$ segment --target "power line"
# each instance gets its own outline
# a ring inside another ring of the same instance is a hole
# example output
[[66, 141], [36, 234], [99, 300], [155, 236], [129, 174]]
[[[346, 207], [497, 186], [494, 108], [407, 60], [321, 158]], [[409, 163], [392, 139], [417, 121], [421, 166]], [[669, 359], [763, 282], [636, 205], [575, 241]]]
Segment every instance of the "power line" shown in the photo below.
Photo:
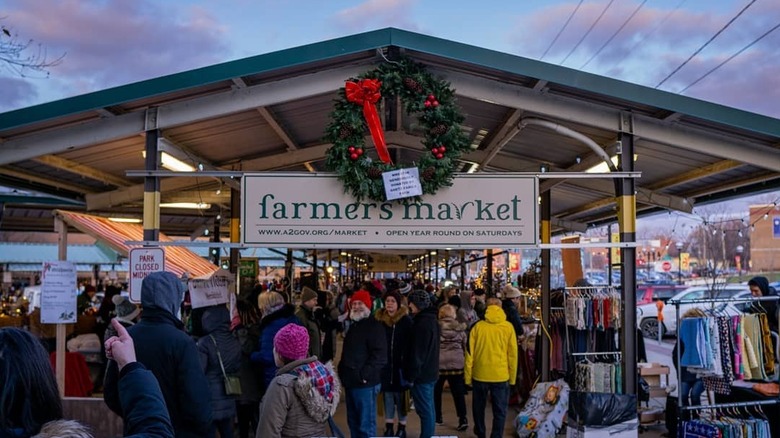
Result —
[[750, 43], [710, 70], [680, 91], [678, 92], [681, 94], [688, 90], [690, 88], [698, 83], [740, 54], [780, 27], [780, 22], [778, 24], [754, 40]]
[[595, 57], [599, 55], [604, 48], [614, 39], [641, 9], [648, 0], [643, 0], [642, 2], [620, 26], [608, 39], [579, 69], [583, 70]]
[[595, 27], [607, 11], [611, 6], [615, 0], [610, 0], [605, 8], [594, 22], [586, 32], [580, 39], [577, 43], [566, 56], [558, 65], [563, 65], [566, 61], [574, 52]]
[[663, 25], [687, 0], [680, 0], [674, 9], [667, 13], [665, 17], [657, 24], [628, 50], [626, 55], [618, 62], [622, 62], [623, 59], [630, 54], [651, 35]]
[[724, 31], [746, 11], [750, 6], [756, 2], [756, 0], [751, 0], [749, 4], [748, 4], [737, 14], [703, 45], [693, 53], [693, 54], [655, 86], [656, 90], [658, 88], [682, 68], [712, 42], [716, 38]]
[[585, 0], [580, 0], [578, 4], [569, 16], [562, 28], [559, 31], [555, 37], [539, 59], [542, 60], [553, 46], [558, 39], [562, 33], [567, 27], [572, 19], [575, 15], [584, 1]]

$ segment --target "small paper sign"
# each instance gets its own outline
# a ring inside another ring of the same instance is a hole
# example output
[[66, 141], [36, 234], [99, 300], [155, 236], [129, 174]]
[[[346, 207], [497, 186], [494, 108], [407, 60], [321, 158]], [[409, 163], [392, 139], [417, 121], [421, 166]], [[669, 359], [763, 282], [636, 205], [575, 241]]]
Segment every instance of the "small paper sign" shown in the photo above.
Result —
[[76, 267], [73, 263], [66, 261], [43, 262], [41, 293], [41, 322], [45, 324], [56, 324], [77, 323], [76, 311], [77, 307], [77, 272]]
[[165, 271], [165, 254], [163, 249], [158, 247], [146, 247], [142, 248], [132, 248], [129, 252], [130, 265], [129, 266], [129, 298], [131, 302], [137, 303], [141, 303], [141, 292], [143, 279], [151, 273]]
[[190, 294], [192, 309], [228, 303], [231, 297], [231, 292], [235, 283], [234, 276], [228, 271], [222, 270], [218, 270], [209, 279], [192, 279], [188, 281], [188, 287]]
[[382, 174], [387, 200], [392, 200], [422, 195], [422, 189], [419, 178], [419, 169], [415, 167], [385, 172]]

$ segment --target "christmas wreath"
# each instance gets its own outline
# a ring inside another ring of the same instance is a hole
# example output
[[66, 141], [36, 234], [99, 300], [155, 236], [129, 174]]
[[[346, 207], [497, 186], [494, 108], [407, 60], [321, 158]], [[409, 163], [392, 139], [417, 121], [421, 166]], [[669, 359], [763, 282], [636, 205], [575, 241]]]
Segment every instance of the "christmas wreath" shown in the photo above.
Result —
[[[345, 187], [345, 192], [351, 193], [358, 201], [365, 199], [381, 202], [387, 201], [382, 176], [384, 172], [417, 166], [423, 194], [435, 194], [441, 187], [451, 186], [458, 159], [468, 147], [468, 139], [459, 125], [464, 119], [455, 104], [454, 91], [446, 81], [434, 77], [421, 65], [403, 58], [400, 62], [389, 62], [348, 81], [339, 91], [339, 97], [330, 116], [331, 121], [326, 130], [325, 139], [333, 145], [326, 153], [326, 164], [329, 170], [335, 172]], [[414, 164], [392, 163], [384, 141], [384, 135], [375, 105], [382, 97], [390, 98], [399, 97], [406, 113], [417, 115], [417, 125], [411, 128], [425, 134], [422, 143], [427, 150]], [[376, 155], [367, 152], [364, 139], [367, 131], [371, 133]]]

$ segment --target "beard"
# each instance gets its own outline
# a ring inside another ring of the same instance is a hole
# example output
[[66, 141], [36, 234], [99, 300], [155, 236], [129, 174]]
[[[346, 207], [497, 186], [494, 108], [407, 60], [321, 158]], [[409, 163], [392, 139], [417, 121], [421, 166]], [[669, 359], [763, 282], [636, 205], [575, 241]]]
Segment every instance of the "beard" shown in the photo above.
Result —
[[350, 318], [351, 320], [356, 322], [365, 319], [369, 316], [371, 312], [370, 309], [366, 308], [365, 309], [358, 311], [354, 310], [351, 310], [350, 314]]

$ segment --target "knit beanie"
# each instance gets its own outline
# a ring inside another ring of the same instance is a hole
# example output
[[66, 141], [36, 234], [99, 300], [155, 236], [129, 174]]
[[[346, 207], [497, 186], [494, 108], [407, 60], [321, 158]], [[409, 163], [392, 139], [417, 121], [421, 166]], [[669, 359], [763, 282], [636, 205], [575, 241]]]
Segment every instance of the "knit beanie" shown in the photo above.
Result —
[[307, 286], [304, 286], [301, 296], [301, 303], [303, 303], [312, 299], [314, 299], [318, 298], [318, 293], [312, 289]]
[[280, 329], [274, 337], [273, 342], [274, 348], [281, 357], [288, 360], [299, 360], [307, 357], [309, 348], [309, 336], [307, 331], [304, 327], [294, 323], [289, 323]]
[[423, 290], [415, 290], [410, 293], [408, 298], [409, 302], [415, 305], [417, 309], [422, 310], [428, 308], [431, 304], [430, 294]]
[[118, 319], [128, 322], [132, 320], [138, 316], [140, 312], [140, 308], [134, 304], [130, 302], [128, 298], [124, 296], [118, 295], [112, 296], [112, 301], [115, 305], [115, 309], [116, 313]]
[[356, 292], [351, 296], [350, 301], [361, 301], [365, 304], [368, 309], [372, 309], [372, 303], [373, 301], [368, 291], [361, 289]]
[[396, 290], [390, 290], [384, 294], [383, 298], [383, 302], [385, 302], [389, 296], [395, 299], [396, 303], [399, 307], [402, 303], [402, 298], [400, 293]]

